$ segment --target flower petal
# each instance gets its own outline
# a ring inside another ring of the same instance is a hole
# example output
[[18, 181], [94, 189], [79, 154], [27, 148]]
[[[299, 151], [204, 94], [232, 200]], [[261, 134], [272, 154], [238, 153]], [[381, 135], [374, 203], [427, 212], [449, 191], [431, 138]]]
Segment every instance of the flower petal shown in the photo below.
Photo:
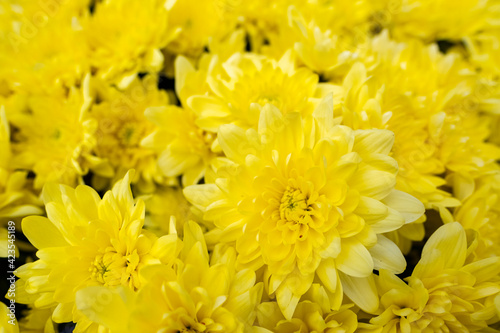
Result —
[[405, 270], [406, 266], [406, 261], [398, 246], [386, 237], [382, 235], [377, 235], [378, 240], [376, 245], [369, 249], [373, 259], [374, 265], [374, 269], [378, 270], [385, 269], [393, 273], [397, 274], [401, 273]]
[[70, 245], [63, 236], [59, 229], [48, 219], [44, 217], [36, 216], [30, 216], [23, 219], [22, 224], [22, 228], [23, 232], [32, 244], [38, 249], [49, 247], [61, 247]]
[[374, 264], [371, 255], [367, 249], [362, 244], [355, 240], [347, 239], [342, 239], [341, 251], [339, 255], [335, 260], [338, 270], [339, 270], [348, 275], [356, 277], [365, 277], [371, 275], [373, 270]]

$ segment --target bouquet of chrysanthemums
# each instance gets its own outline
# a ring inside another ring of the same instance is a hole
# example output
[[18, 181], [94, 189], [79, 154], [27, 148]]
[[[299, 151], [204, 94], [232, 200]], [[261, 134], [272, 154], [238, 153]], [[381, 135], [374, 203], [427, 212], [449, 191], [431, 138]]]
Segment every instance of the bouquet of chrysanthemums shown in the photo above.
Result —
[[0, 0], [0, 253], [2, 265], [0, 333], [137, 333], [218, 332], [433, 333], [500, 332], [500, 0]]

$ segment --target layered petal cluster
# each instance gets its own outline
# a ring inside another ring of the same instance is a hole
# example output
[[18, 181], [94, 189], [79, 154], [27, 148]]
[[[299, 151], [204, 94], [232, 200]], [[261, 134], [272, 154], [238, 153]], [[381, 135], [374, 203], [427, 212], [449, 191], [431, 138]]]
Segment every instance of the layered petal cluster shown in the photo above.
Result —
[[176, 36], [177, 32], [169, 26], [168, 19], [169, 15], [166, 1], [162, 0], [132, 1], [106, 0], [96, 4], [93, 15], [89, 16], [83, 23], [85, 34], [90, 50], [90, 62], [97, 72], [97, 76], [110, 82], [117, 84], [125, 89], [139, 72], [157, 71], [161, 68], [164, 58], [160, 49]]
[[[395, 132], [395, 142], [392, 154], [400, 166], [396, 188], [412, 194], [425, 204], [426, 208], [438, 210], [442, 218], [448, 222], [453, 220], [449, 210], [460, 205], [460, 201], [442, 187], [447, 184], [457, 188], [468, 187], [482, 174], [499, 168], [496, 161], [500, 156], [498, 147], [486, 141], [489, 135], [490, 117], [484, 115], [486, 96], [477, 95], [478, 85], [471, 66], [462, 60], [459, 54], [441, 54], [436, 45], [426, 47], [420, 41], [394, 42], [385, 31], [365, 44], [363, 61], [353, 65], [343, 80], [337, 100], [336, 112], [341, 116], [341, 123], [354, 128], [384, 128]], [[393, 237], [406, 253], [411, 248], [411, 241], [423, 240], [424, 235], [423, 224], [413, 224], [403, 228]], [[421, 71], [421, 65], [429, 70]]]
[[331, 99], [327, 99], [314, 111], [314, 116], [304, 119], [297, 113], [283, 114], [271, 104], [266, 104], [261, 111], [258, 130], [245, 130], [234, 125], [225, 125], [220, 128], [219, 141], [224, 153], [232, 161], [218, 169], [214, 183], [187, 187], [184, 192], [188, 199], [203, 212], [204, 219], [211, 221], [221, 230], [220, 241], [235, 244], [238, 254], [237, 264], [239, 268], [265, 269], [265, 281], [268, 293], [275, 296], [285, 318], [290, 319], [301, 297], [310, 287], [315, 277], [319, 278], [331, 296], [331, 308], [339, 308], [343, 291], [362, 308], [370, 312], [377, 308], [377, 299], [373, 297], [375, 290], [372, 278], [373, 269], [387, 268], [394, 272], [402, 272], [406, 264], [403, 256], [395, 244], [382, 235], [417, 219], [424, 213], [423, 205], [412, 196], [394, 189], [397, 170], [397, 163], [389, 155], [394, 139], [392, 132], [381, 130], [354, 131], [344, 126], [334, 126]]
[[77, 323], [76, 332], [90, 331], [93, 324], [75, 308], [75, 292], [87, 286], [97, 286], [101, 285], [109, 287], [123, 286], [135, 292], [141, 285], [139, 271], [149, 264], [172, 263], [176, 256], [176, 250], [180, 242], [175, 234], [167, 235], [159, 238], [142, 229], [144, 222], [144, 205], [143, 201], [134, 202], [130, 188], [131, 173], [127, 173], [124, 179], [117, 182], [112, 191], [108, 191], [102, 199], [91, 187], [79, 186], [74, 189], [64, 185], [47, 184], [43, 191], [43, 197], [48, 218], [31, 216], [24, 219], [22, 225], [24, 234], [38, 250], [37, 254], [38, 260], [18, 268], [16, 274], [20, 278], [17, 282], [16, 302], [33, 305], [36, 309], [53, 309], [52, 318], [55, 323], [73, 322]]
[[260, 108], [266, 104], [272, 104], [284, 113], [297, 112], [303, 115], [310, 115], [321, 98], [325, 96], [329, 85], [318, 83], [319, 77], [308, 69], [303, 67], [296, 69], [292, 57], [292, 53], [288, 52], [278, 61], [271, 58], [249, 53], [236, 53], [227, 60], [222, 62], [216, 58], [211, 62], [209, 71], [206, 79], [209, 86], [209, 94], [191, 96], [187, 101], [189, 106], [197, 115], [196, 123], [205, 130], [217, 131], [221, 125], [233, 123], [243, 128], [255, 128], [258, 124], [260, 113]]
[[1, 48], [3, 53], [0, 58], [2, 66], [0, 77], [4, 77], [9, 88], [15, 91], [40, 94], [51, 93], [65, 94], [65, 89], [79, 84], [90, 69], [88, 58], [89, 47], [87, 43], [82, 43], [84, 36], [81, 26], [89, 5], [90, 0], [60, 1], [43, 1], [37, 2], [26, 0], [17, 0], [15, 1], [3, 1], [0, 5], [0, 13], [2, 17], [2, 27], [0, 37]]
[[459, 223], [453, 222], [440, 227], [428, 240], [423, 250], [421, 259], [406, 283], [391, 273], [384, 270], [380, 271], [377, 282], [381, 298], [381, 314], [369, 320], [371, 325], [364, 325], [360, 332], [491, 332], [495, 331], [488, 328], [488, 323], [498, 321], [494, 300], [500, 291], [500, 257], [495, 257], [479, 260], [470, 260], [470, 255], [474, 247], [474, 242], [467, 238], [466, 232]]
[[26, 108], [18, 112], [14, 112], [9, 118], [13, 125], [18, 129], [14, 135], [14, 142], [13, 147], [14, 155], [12, 163], [15, 167], [34, 171], [35, 175], [34, 184], [35, 189], [41, 189], [46, 182], [58, 182], [72, 186], [81, 182], [81, 177], [88, 172], [89, 167], [98, 162], [91, 153], [95, 145], [95, 138], [96, 122], [86, 117], [91, 102], [90, 91], [90, 79], [88, 75], [80, 88], [73, 87], [69, 92], [69, 96], [65, 98], [55, 95], [35, 95], [28, 98]]
[[174, 1], [168, 1], [164, 4], [169, 8], [169, 13], [168, 17], [170, 26], [177, 31], [176, 37], [167, 45], [166, 49], [169, 53], [180, 54], [195, 58], [199, 56], [205, 46], [214, 40], [221, 39], [235, 27], [236, 23], [236, 18], [231, 12], [231, 8], [226, 7], [225, 0], [207, 0], [202, 2], [194, 0], [178, 0]]
[[294, 332], [336, 332], [355, 333], [358, 323], [356, 314], [350, 310], [348, 306], [343, 306], [337, 311], [330, 312], [329, 309], [324, 310], [319, 304], [308, 301], [304, 301], [299, 303], [292, 319], [288, 320], [284, 318], [279, 309], [277, 303], [273, 302], [264, 302], [259, 305], [258, 312], [258, 317], [259, 327], [265, 328], [267, 332], [275, 332], [279, 333]]
[[155, 75], [143, 77], [143, 79], [135, 78], [123, 92], [102, 82], [95, 82], [95, 93], [97, 102], [93, 105], [89, 112], [89, 116], [97, 122], [96, 141], [94, 152], [97, 157], [103, 159], [103, 163], [92, 168], [97, 177], [93, 185], [98, 188], [108, 187], [107, 181], [113, 183], [124, 176], [129, 169], [136, 170], [134, 182], [144, 191], [153, 191], [155, 182], [162, 183], [163, 179], [157, 167], [156, 161], [157, 157], [154, 151], [146, 147], [141, 146], [141, 141], [155, 130], [154, 125], [148, 121], [144, 114], [145, 110], [149, 107], [168, 105], [169, 101], [166, 92], [157, 88], [158, 77]]
[[472, 36], [484, 29], [496, 27], [500, 24], [497, 20], [499, 10], [497, 1], [491, 1], [465, 0], [458, 3], [454, 3], [444, 0], [433, 1], [429, 0], [412, 0], [388, 1], [380, 1], [383, 5], [381, 12], [378, 16], [382, 18], [378, 22], [393, 29], [392, 33], [399, 38], [403, 38], [407, 36], [415, 37], [425, 40], [435, 40], [444, 39], [457, 40], [465, 36]]
[[[210, 261], [201, 229], [195, 222], [187, 222], [184, 228], [184, 246], [174, 269], [160, 265], [155, 265], [144, 268], [141, 274], [146, 282], [136, 296], [122, 287], [112, 291], [103, 287], [90, 287], [79, 291], [77, 295], [78, 307], [89, 316], [94, 318], [113, 333], [140, 332], [248, 332], [253, 324], [256, 314], [255, 308], [260, 301], [263, 287], [261, 282], [256, 284], [256, 274], [249, 269], [235, 271], [236, 254], [233, 248], [217, 247], [212, 254]], [[105, 299], [102, 295], [106, 295], [106, 303], [99, 305], [99, 299]]]

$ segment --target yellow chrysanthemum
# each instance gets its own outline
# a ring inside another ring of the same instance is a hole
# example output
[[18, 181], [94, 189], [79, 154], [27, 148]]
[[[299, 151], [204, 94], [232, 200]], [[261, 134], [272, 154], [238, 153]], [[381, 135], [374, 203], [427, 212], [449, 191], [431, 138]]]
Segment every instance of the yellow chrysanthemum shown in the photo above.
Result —
[[187, 198], [204, 213], [203, 217], [222, 229], [220, 242], [235, 242], [238, 253], [237, 267], [257, 269], [264, 266], [269, 294], [275, 294], [285, 318], [290, 319], [300, 298], [309, 289], [316, 274], [331, 296], [331, 308], [339, 308], [343, 291], [362, 308], [372, 312], [378, 307], [371, 275], [373, 269], [386, 268], [396, 272], [404, 270], [406, 263], [397, 246], [382, 235], [418, 218], [423, 214], [423, 205], [412, 196], [394, 189], [397, 170], [397, 163], [388, 156], [394, 139], [393, 133], [381, 130], [354, 131], [346, 127], [333, 125], [332, 100], [326, 98], [314, 112], [314, 117], [303, 118], [297, 113], [284, 114], [271, 104], [266, 104], [261, 112], [258, 130], [245, 130], [234, 125], [223, 125], [219, 131], [219, 142], [225, 154], [232, 162], [218, 168], [214, 183], [187, 187], [184, 192]]
[[168, 235], [158, 238], [142, 229], [144, 221], [144, 205], [143, 201], [134, 202], [130, 188], [130, 179], [133, 175], [128, 172], [124, 179], [116, 183], [112, 191], [108, 191], [102, 200], [92, 188], [82, 185], [74, 189], [64, 185], [49, 184], [44, 188], [43, 195], [48, 218], [31, 216], [24, 219], [22, 225], [24, 234], [38, 250], [38, 260], [19, 267], [16, 274], [20, 278], [16, 283], [16, 302], [35, 305], [34, 307], [43, 309], [56, 307], [51, 318], [57, 323], [73, 322], [77, 324], [74, 332], [83, 332], [93, 325], [75, 307], [75, 292], [87, 286], [96, 286], [103, 285], [109, 287], [124, 286], [133, 291], [140, 287], [139, 271], [148, 264], [169, 263], [175, 259], [179, 240], [175, 234]]
[[157, 76], [151, 75], [142, 79], [136, 78], [123, 92], [102, 82], [98, 82], [97, 95], [98, 103], [94, 104], [89, 113], [90, 117], [97, 121], [95, 155], [105, 161], [104, 165], [98, 166], [92, 169], [98, 177], [93, 184], [102, 189], [102, 186], [97, 186], [99, 182], [106, 184], [107, 181], [113, 183], [124, 176], [129, 169], [136, 169], [134, 182], [144, 191], [150, 191], [154, 189], [154, 181], [162, 183], [162, 177], [156, 165], [156, 156], [153, 150], [141, 146], [141, 141], [154, 131], [154, 126], [144, 115], [144, 111], [150, 106], [162, 106], [168, 104], [168, 95], [157, 88]]
[[88, 43], [91, 49], [91, 64], [97, 71], [97, 75], [101, 78], [117, 84], [122, 88], [126, 88], [139, 72], [159, 71], [162, 67], [164, 58], [160, 50], [175, 36], [175, 30], [169, 28], [168, 19], [168, 13], [165, 0], [133, 0], [125, 2], [118, 0], [106, 0], [96, 4], [95, 12], [83, 24]]
[[175, 39], [170, 42], [166, 48], [169, 52], [176, 54], [182, 54], [191, 57], [197, 57], [209, 43], [210, 39], [217, 39], [226, 34], [235, 26], [235, 18], [221, 5], [224, 0], [207, 0], [202, 2], [194, 0], [178, 0], [174, 1], [167, 1], [167, 5], [169, 9], [168, 15], [169, 23], [174, 29], [178, 29], [179, 32]]
[[289, 50], [293, 49], [302, 63], [319, 74], [330, 76], [344, 71], [344, 65], [356, 58], [356, 48], [370, 35], [368, 19], [373, 11], [374, 2], [364, 1], [347, 2], [343, 1], [295, 1], [283, 0], [270, 3], [263, 1], [234, 1], [234, 11], [240, 15], [243, 27], [250, 37], [252, 50], [279, 59]]
[[214, 159], [220, 155], [220, 149], [216, 142], [216, 132], [205, 130], [197, 125], [197, 117], [187, 104], [187, 98], [194, 94], [202, 94], [209, 89], [206, 83], [207, 67], [211, 57], [202, 57], [199, 62], [201, 70], [197, 71], [186, 57], [178, 57], [175, 62], [176, 78], [175, 90], [183, 108], [172, 105], [148, 108], [145, 113], [146, 117], [155, 125], [156, 129], [142, 141], [142, 146], [153, 149], [158, 155], [158, 166], [166, 177], [176, 177], [182, 175], [182, 184], [188, 185], [197, 183], [210, 169], [210, 165]]
[[63, 95], [67, 88], [81, 83], [89, 68], [87, 43], [82, 43], [83, 33], [80, 25], [82, 17], [88, 13], [88, 0], [66, 1], [45, 1], [37, 2], [26, 0], [20, 1], [8, 1], [4, 8], [7, 12], [6, 20], [9, 24], [4, 31], [4, 38], [7, 55], [7, 63], [2, 65], [4, 71], [10, 87], [18, 91], [26, 91], [32, 93], [57, 93]]
[[217, 147], [213, 144], [216, 138], [216, 134], [212, 132], [203, 130], [195, 124], [195, 116], [191, 110], [171, 105], [160, 107], [151, 107], [147, 109], [145, 115], [156, 127], [153, 133], [143, 140], [143, 146], [153, 148], [158, 154], [158, 166], [166, 177], [174, 177], [182, 175], [182, 183], [188, 185], [197, 183], [205, 174], [212, 160], [218, 156]]
[[[184, 228], [184, 247], [174, 270], [165, 266], [152, 266], [145, 268], [141, 274], [147, 282], [140, 290], [136, 297], [123, 289], [111, 292], [101, 287], [91, 287], [80, 291], [77, 295], [79, 308], [88, 315], [100, 321], [102, 325], [109, 328], [111, 333], [136, 332], [152, 333], [167, 332], [248, 332], [254, 322], [256, 314], [255, 307], [260, 301], [262, 290], [262, 283], [256, 283], [255, 273], [248, 269], [236, 272], [234, 268], [236, 255], [233, 247], [223, 250], [220, 246], [214, 250], [210, 261], [201, 229], [196, 223], [189, 221]], [[99, 304], [99, 295], [107, 293], [107, 304]]]
[[335, 77], [344, 74], [349, 65], [357, 58], [359, 49], [370, 35], [368, 20], [371, 10], [372, 2], [364, 1], [347, 2], [343, 1], [324, 1], [321, 5], [313, 4], [292, 6], [288, 7], [288, 21], [290, 34], [282, 34], [281, 39], [288, 43], [292, 42], [291, 46], [297, 54], [299, 59], [310, 69], [326, 77]]
[[488, 324], [499, 320], [495, 310], [494, 298], [500, 291], [500, 257], [493, 257], [477, 261], [470, 261], [468, 257], [473, 249], [465, 231], [459, 223], [455, 222], [444, 225], [438, 229], [428, 240], [423, 250], [421, 259], [415, 268], [407, 284], [391, 273], [382, 270], [377, 280], [378, 289], [381, 296], [381, 314], [369, 320], [371, 325], [364, 325], [363, 333], [370, 332], [403, 332], [494, 332], [488, 329]]
[[[343, 81], [336, 110], [337, 114], [342, 115], [341, 123], [354, 128], [385, 128], [395, 132], [395, 142], [392, 155], [398, 162], [400, 168], [396, 188], [414, 195], [425, 204], [426, 208], [439, 210], [444, 221], [452, 221], [451, 213], [446, 208], [459, 206], [460, 202], [440, 187], [448, 183], [455, 187], [463, 186], [485, 172], [499, 168], [494, 161], [500, 157], [499, 148], [485, 142], [489, 134], [489, 118], [481, 114], [482, 104], [474, 93], [476, 88], [476, 76], [469, 65], [462, 60], [458, 54], [441, 54], [436, 45], [426, 47], [420, 42], [397, 43], [389, 39], [387, 31], [367, 43], [362, 59], [364, 63], [355, 63]], [[422, 240], [425, 231], [420, 223], [403, 227], [394, 238], [406, 252], [412, 243], [407, 240]], [[445, 172], [448, 178], [441, 177]]]
[[426, 41], [433, 41], [441, 39], [458, 40], [466, 36], [470, 36], [484, 29], [491, 27], [498, 27], [500, 24], [497, 19], [499, 10], [497, 1], [493, 0], [464, 0], [457, 2], [446, 0], [386, 0], [382, 1], [386, 6], [384, 12], [377, 16], [383, 17], [381, 24], [390, 28], [393, 35], [402, 39], [408, 36], [420, 38]]
[[274, 105], [284, 113], [297, 112], [305, 116], [311, 114], [315, 106], [328, 90], [330, 85], [318, 83], [319, 77], [306, 68], [296, 69], [289, 51], [279, 62], [267, 57], [254, 54], [243, 54], [237, 53], [224, 62], [213, 61], [207, 80], [210, 90], [209, 94], [191, 96], [187, 101], [189, 106], [197, 115], [196, 123], [203, 129], [216, 132], [220, 125], [232, 123], [244, 128], [256, 127], [259, 120], [260, 106], [270, 103]]
[[39, 190], [46, 182], [55, 181], [65, 184], [74, 185], [80, 181], [82, 175], [86, 174], [89, 166], [99, 162], [90, 154], [96, 142], [93, 136], [96, 126], [95, 122], [85, 117], [91, 102], [89, 94], [89, 75], [87, 78], [80, 89], [72, 88], [67, 98], [63, 99], [57, 96], [33, 96], [28, 99], [27, 110], [13, 114], [10, 120], [18, 130], [14, 137], [13, 149], [15, 154], [12, 163], [16, 167], [34, 171], [36, 175], [34, 182], [34, 187]]
[[304, 301], [299, 303], [292, 319], [286, 320], [281, 313], [278, 305], [274, 302], [265, 302], [259, 305], [258, 310], [258, 326], [266, 329], [264, 332], [286, 333], [291, 332], [306, 332], [326, 333], [335, 332], [354, 333], [358, 324], [357, 315], [349, 309], [349, 306], [344, 306], [338, 311], [330, 312], [327, 308], [326, 312], [319, 304], [308, 301]]

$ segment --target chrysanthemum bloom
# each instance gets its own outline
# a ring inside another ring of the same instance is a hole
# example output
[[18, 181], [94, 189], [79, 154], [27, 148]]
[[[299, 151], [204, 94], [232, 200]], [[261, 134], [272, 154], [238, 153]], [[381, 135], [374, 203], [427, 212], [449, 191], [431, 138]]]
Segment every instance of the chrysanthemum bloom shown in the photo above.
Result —
[[349, 310], [349, 306], [342, 306], [340, 310], [331, 312], [329, 309], [323, 309], [319, 304], [309, 301], [303, 301], [298, 304], [296, 310], [292, 319], [288, 320], [284, 318], [276, 302], [265, 302], [259, 305], [258, 310], [258, 326], [267, 329], [263, 332], [289, 333], [287, 332], [309, 332], [326, 333], [335, 332], [354, 333], [358, 325], [358, 320], [356, 315], [353, 311]]
[[[86, 314], [97, 319], [102, 325], [109, 328], [111, 333], [138, 332], [152, 333], [173, 332], [248, 332], [253, 324], [256, 316], [255, 306], [260, 302], [262, 291], [262, 283], [256, 283], [256, 275], [250, 268], [235, 272], [235, 263], [236, 255], [234, 249], [230, 247], [223, 250], [223, 246], [216, 247], [212, 253], [210, 260], [201, 229], [195, 222], [184, 223], [184, 246], [174, 269], [163, 265], [149, 266], [140, 273], [146, 282], [136, 296], [121, 288], [111, 292], [103, 287], [90, 287], [80, 291], [77, 295], [78, 307]], [[108, 302], [99, 302], [100, 298]], [[107, 296], [98, 298], [103, 294]]]
[[394, 189], [397, 167], [396, 162], [388, 156], [394, 140], [393, 132], [382, 130], [353, 131], [345, 126], [334, 126], [331, 99], [326, 98], [314, 112], [314, 117], [303, 118], [297, 113], [284, 114], [271, 104], [266, 104], [262, 110], [257, 131], [253, 129], [245, 130], [234, 125], [223, 125], [219, 131], [219, 140], [224, 153], [233, 162], [218, 168], [214, 183], [187, 187], [184, 192], [187, 198], [204, 213], [203, 217], [222, 229], [220, 242], [235, 243], [238, 252], [237, 267], [256, 269], [265, 267], [265, 280], [269, 294], [274, 295], [285, 318], [290, 319], [302, 295], [308, 290], [317, 275], [331, 296], [331, 308], [338, 309], [344, 292], [362, 308], [369, 312], [376, 310], [378, 301], [371, 278], [373, 269], [387, 268], [395, 272], [402, 272], [407, 264], [397, 246], [382, 235], [418, 218], [424, 213], [423, 205], [412, 196]]
[[154, 125], [145, 118], [144, 112], [148, 107], [165, 105], [169, 103], [167, 93], [157, 88], [157, 76], [151, 75], [142, 79], [136, 78], [125, 91], [121, 91], [102, 82], [97, 83], [97, 97], [98, 103], [94, 104], [89, 113], [90, 117], [97, 121], [95, 155], [105, 160], [103, 165], [96, 166], [93, 170], [97, 176], [94, 182], [95, 187], [101, 188], [109, 182], [113, 183], [124, 176], [129, 169], [137, 170], [133, 182], [143, 191], [153, 191], [156, 182], [162, 182], [162, 176], [156, 164], [156, 156], [154, 151], [141, 145], [141, 141], [154, 130]]
[[358, 56], [359, 50], [370, 34], [368, 19], [373, 11], [374, 2], [366, 1], [345, 2], [340, 1], [333, 2], [296, 4], [288, 7], [287, 20], [289, 32], [280, 36], [280, 42], [294, 49], [301, 61], [309, 68], [324, 77], [334, 78], [340, 75], [344, 75], [349, 66]]
[[90, 154], [95, 144], [94, 135], [96, 123], [86, 117], [86, 113], [91, 103], [89, 92], [89, 76], [87, 76], [80, 89], [72, 88], [67, 98], [62, 98], [58, 96], [33, 96], [29, 98], [27, 110], [14, 114], [9, 119], [19, 131], [15, 133], [13, 147], [14, 155], [12, 163], [15, 167], [33, 171], [35, 174], [34, 187], [39, 190], [47, 182], [54, 181], [73, 186], [81, 181], [81, 177], [88, 172], [88, 168], [99, 160]]
[[72, 322], [78, 323], [75, 332], [83, 332], [90, 328], [98, 329], [75, 308], [75, 292], [87, 286], [96, 286], [103, 285], [109, 287], [123, 286], [133, 291], [140, 287], [139, 271], [148, 264], [169, 263], [175, 259], [179, 241], [174, 233], [159, 238], [142, 229], [144, 221], [144, 203], [140, 200], [135, 204], [130, 189], [130, 179], [133, 175], [128, 172], [124, 179], [116, 183], [112, 191], [108, 191], [102, 200], [92, 188], [81, 185], [74, 189], [64, 185], [48, 184], [42, 191], [48, 218], [31, 216], [24, 219], [22, 225], [23, 231], [31, 243], [40, 250], [37, 253], [38, 260], [24, 265], [17, 269], [17, 275], [20, 279], [16, 283], [16, 299], [18, 303], [30, 304], [42, 309], [55, 307], [52, 318], [56, 323]]
[[88, 52], [88, 43], [82, 43], [83, 33], [80, 25], [82, 17], [88, 13], [89, 0], [63, 1], [48, 1], [38, 2], [23, 0], [3, 2], [0, 9], [3, 23], [7, 25], [2, 31], [2, 43], [5, 48], [7, 62], [2, 64], [0, 72], [8, 73], [8, 82], [19, 91], [27, 91], [32, 93], [55, 92], [62, 94], [69, 87], [79, 84], [89, 69]]
[[197, 115], [196, 123], [205, 130], [217, 131], [220, 125], [233, 123], [243, 128], [255, 128], [258, 124], [260, 113], [259, 105], [272, 104], [284, 113], [297, 112], [305, 116], [311, 114], [321, 98], [325, 96], [331, 85], [318, 83], [319, 79], [316, 74], [304, 67], [296, 69], [291, 52], [287, 52], [279, 61], [256, 54], [246, 54], [236, 53], [224, 62], [213, 60], [207, 79], [210, 93], [191, 96], [187, 101], [189, 106]]
[[216, 134], [209, 131], [205, 131], [196, 125], [195, 121], [196, 117], [190, 109], [185, 109], [171, 105], [166, 106], [146, 108], [145, 116], [157, 127], [154, 131], [142, 141], [143, 146], [153, 149], [158, 155], [158, 166], [166, 177], [174, 177], [182, 175], [182, 184], [187, 185], [196, 184], [205, 174], [212, 160], [219, 155], [217, 146], [215, 145]]
[[499, 320], [496, 311], [493, 299], [500, 291], [500, 257], [493, 257], [477, 261], [470, 261], [470, 255], [473, 251], [474, 243], [467, 239], [465, 231], [459, 223], [453, 222], [440, 227], [428, 240], [423, 250], [421, 259], [413, 271], [411, 277], [407, 278], [408, 284], [389, 272], [381, 270], [377, 282], [379, 292], [381, 296], [381, 311], [380, 315], [371, 319], [369, 325], [364, 325], [363, 333], [370, 332], [423, 332], [489, 332], [488, 324]]
[[383, 24], [392, 29], [390, 33], [400, 39], [411, 37], [419, 38], [425, 41], [433, 41], [442, 39], [459, 40], [464, 37], [473, 35], [477, 32], [492, 27], [500, 26], [496, 19], [498, 16], [498, 6], [496, 1], [488, 0], [484, 1], [472, 0], [464, 0], [457, 3], [449, 0], [403, 0], [399, 1], [385, 0], [386, 8], [383, 14], [385, 18]]
[[166, 1], [170, 7], [168, 13], [169, 25], [174, 29], [178, 29], [179, 33], [166, 47], [166, 51], [176, 54], [182, 54], [196, 59], [199, 55], [212, 39], [217, 39], [229, 33], [235, 27], [236, 23], [235, 17], [223, 5], [224, 0], [207, 0], [203, 1], [191, 0]]
[[476, 252], [480, 258], [484, 258], [492, 256], [500, 256], [500, 248], [497, 243], [500, 239], [500, 173], [495, 173], [490, 175], [486, 175], [478, 179], [475, 190], [471, 193], [468, 193], [461, 206], [456, 209], [454, 213], [455, 218], [464, 228], [476, 230], [480, 234], [478, 247]]
[[91, 63], [97, 70], [97, 76], [110, 82], [116, 83], [122, 88], [127, 87], [138, 72], [145, 72], [157, 71], [162, 68], [164, 58], [161, 50], [176, 34], [176, 30], [169, 27], [168, 20], [168, 10], [165, 0], [134, 0], [125, 2], [117, 0], [106, 0], [96, 4], [95, 12], [83, 23], [84, 31], [91, 49]]
[[[355, 63], [342, 83], [343, 96], [338, 102], [338, 114], [342, 116], [342, 124], [355, 128], [385, 128], [395, 132], [395, 142], [392, 154], [400, 166], [396, 188], [414, 195], [425, 204], [426, 208], [438, 210], [445, 221], [454, 220], [447, 208], [459, 206], [460, 202], [440, 188], [448, 182], [458, 188], [465, 186], [483, 173], [498, 167], [494, 161], [500, 157], [500, 150], [493, 145], [485, 142], [489, 134], [488, 117], [481, 115], [474, 96], [476, 78], [471, 66], [462, 60], [458, 54], [441, 54], [436, 45], [426, 46], [419, 42], [397, 43], [389, 39], [386, 31], [368, 43], [361, 59], [364, 63]], [[397, 235], [401, 240], [400, 245], [407, 248], [411, 244], [406, 240], [421, 240], [425, 232], [421, 223], [403, 227]]]
[[[189, 61], [184, 57], [178, 57], [175, 62], [176, 78], [176, 92], [183, 106], [182, 108], [172, 105], [168, 105], [157, 107], [150, 107], [145, 111], [145, 115], [156, 127], [154, 131], [141, 142], [143, 146], [154, 150], [158, 155], [158, 166], [166, 177], [176, 177], [182, 175], [182, 184], [189, 185], [197, 183], [209, 171], [211, 162], [220, 155], [220, 149], [216, 142], [216, 132], [202, 129], [197, 123], [197, 116], [187, 105], [187, 98], [193, 94], [203, 94], [207, 89], [205, 82], [206, 78], [206, 69], [197, 72]], [[208, 64], [200, 62], [200, 67], [206, 68]]]
[[293, 49], [302, 63], [310, 69], [326, 77], [344, 73], [349, 63], [357, 57], [356, 49], [369, 33], [369, 18], [373, 11], [373, 2], [365, 1], [346, 2], [342, 1], [328, 1], [316, 2], [280, 0], [270, 3], [258, 0], [250, 2], [226, 0], [234, 3], [235, 12], [240, 15], [243, 27], [249, 36], [253, 52], [258, 52], [276, 59], [281, 58], [288, 50]]

